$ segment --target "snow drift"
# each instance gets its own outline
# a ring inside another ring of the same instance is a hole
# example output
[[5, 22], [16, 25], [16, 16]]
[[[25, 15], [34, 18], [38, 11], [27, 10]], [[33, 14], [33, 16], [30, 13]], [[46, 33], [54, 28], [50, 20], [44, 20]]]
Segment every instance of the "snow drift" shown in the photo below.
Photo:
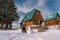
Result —
[[60, 30], [49, 30], [45, 32], [35, 33], [29, 33], [31, 34], [27, 33], [21, 33], [21, 31], [19, 30], [6, 30], [8, 31], [4, 30], [0, 30], [0, 40], [60, 40]]

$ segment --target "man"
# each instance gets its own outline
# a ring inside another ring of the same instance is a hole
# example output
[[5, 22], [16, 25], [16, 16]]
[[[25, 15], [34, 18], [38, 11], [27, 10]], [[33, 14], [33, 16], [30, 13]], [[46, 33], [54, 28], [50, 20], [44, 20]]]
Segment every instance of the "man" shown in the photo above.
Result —
[[22, 32], [25, 33], [26, 33], [26, 26], [23, 22]]

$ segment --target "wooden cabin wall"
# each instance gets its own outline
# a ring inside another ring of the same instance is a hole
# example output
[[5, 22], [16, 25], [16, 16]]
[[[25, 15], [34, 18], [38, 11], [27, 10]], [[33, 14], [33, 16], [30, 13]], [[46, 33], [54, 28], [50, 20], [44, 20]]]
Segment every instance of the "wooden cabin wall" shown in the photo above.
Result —
[[27, 26], [28, 26], [32, 25], [32, 21], [29, 21], [24, 24]]
[[[38, 25], [42, 24], [42, 20], [43, 20], [42, 16], [39, 14], [42, 14], [38, 11], [36, 11], [36, 14], [34, 16], [32, 20], [33, 20], [33, 24], [35, 25]], [[36, 24], [36, 20], [37, 20], [37, 24]]]
[[60, 17], [58, 15], [56, 19], [57, 25], [60, 25]]
[[54, 20], [50, 20], [46, 22], [45, 21], [45, 26], [47, 26], [56, 25], [56, 21]]
[[[28, 31], [28, 27], [32, 25], [33, 25], [33, 21], [32, 20], [28, 20], [30, 21], [25, 22], [26, 28]], [[20, 29], [22, 29], [23, 24], [20, 24]]]
[[30, 20], [26, 22], [25, 23], [27, 31], [29, 26], [30, 27], [32, 24], [33, 26], [33, 21], [32, 20]]
[[[28, 20], [30, 21], [25, 22], [26, 28], [28, 28], [28, 26], [31, 26], [33, 22], [31, 21], [33, 20]], [[20, 24], [20, 29], [22, 29], [23, 24]]]

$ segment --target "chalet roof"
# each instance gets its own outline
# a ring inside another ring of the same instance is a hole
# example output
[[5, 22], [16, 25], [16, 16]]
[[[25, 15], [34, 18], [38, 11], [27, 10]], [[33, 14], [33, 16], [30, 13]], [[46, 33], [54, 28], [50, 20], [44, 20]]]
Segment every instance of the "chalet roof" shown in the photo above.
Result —
[[28, 12], [21, 22], [21, 24], [27, 21], [32, 19], [35, 13], [36, 9], [31, 10], [33, 11]]
[[55, 13], [49, 16], [44, 19], [45, 22], [50, 20], [54, 20], [57, 16], [60, 16], [58, 13]]

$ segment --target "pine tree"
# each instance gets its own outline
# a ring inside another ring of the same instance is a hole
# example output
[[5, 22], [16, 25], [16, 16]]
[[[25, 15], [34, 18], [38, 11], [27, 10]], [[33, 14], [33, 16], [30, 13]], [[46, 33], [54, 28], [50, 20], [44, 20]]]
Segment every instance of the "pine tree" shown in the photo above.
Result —
[[13, 21], [18, 20], [19, 17], [17, 11], [17, 7], [15, 5], [13, 0], [0, 0], [0, 21], [4, 22], [5, 25], [6, 23], [6, 28], [8, 28], [8, 24], [10, 24], [10, 29], [12, 27], [11, 24]]

